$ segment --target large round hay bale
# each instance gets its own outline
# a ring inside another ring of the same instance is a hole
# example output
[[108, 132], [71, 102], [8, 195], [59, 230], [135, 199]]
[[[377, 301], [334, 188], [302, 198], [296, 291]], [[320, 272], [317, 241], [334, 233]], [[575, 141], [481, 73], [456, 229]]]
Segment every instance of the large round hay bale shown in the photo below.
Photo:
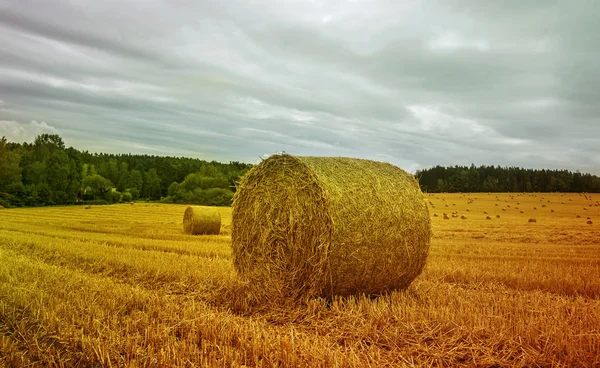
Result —
[[184, 229], [187, 234], [198, 235], [204, 234], [207, 235], [217, 235], [220, 233], [221, 223], [221, 218], [220, 214], [216, 208], [195, 206], [188, 206], [185, 212], [183, 221]]
[[232, 215], [232, 243], [235, 269], [259, 293], [272, 293], [285, 297], [299, 297], [365, 294], [374, 295], [407, 287], [422, 271], [428, 254], [431, 232], [429, 212], [418, 184], [413, 176], [390, 164], [358, 159], [335, 157], [299, 157], [284, 154], [271, 156], [249, 171], [242, 179], [234, 197]]

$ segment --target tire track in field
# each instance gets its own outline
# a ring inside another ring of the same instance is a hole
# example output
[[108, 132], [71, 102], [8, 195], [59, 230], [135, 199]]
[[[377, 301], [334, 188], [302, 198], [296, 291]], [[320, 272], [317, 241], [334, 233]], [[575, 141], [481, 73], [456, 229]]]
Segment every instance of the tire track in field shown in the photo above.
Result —
[[223, 287], [234, 279], [235, 273], [231, 260], [223, 258], [208, 258], [153, 251], [141, 251], [134, 249], [113, 247], [106, 245], [76, 241], [65, 242], [61, 239], [50, 238], [43, 236], [27, 234], [10, 234], [4, 230], [0, 230], [0, 237], [5, 239], [0, 248], [8, 249], [32, 258], [41, 260], [47, 263], [84, 271], [88, 273], [118, 278], [128, 283], [141, 285], [150, 289], [163, 289], [172, 293], [201, 292], [209, 292]]
[[[203, 250], [200, 245], [195, 249], [187, 249], [183, 247], [178, 247], [162, 244], [151, 244], [154, 242], [163, 242], [168, 240], [147, 239], [146, 242], [136, 242], [134, 237], [126, 236], [122, 236], [132, 242], [127, 242], [115, 240], [99, 239], [92, 239], [88, 236], [83, 236], [63, 235], [60, 230], [55, 231], [43, 230], [31, 230], [17, 229], [13, 227], [0, 227], [0, 229], [12, 232], [45, 236], [52, 238], [85, 242], [96, 244], [113, 246], [118, 248], [135, 249], [143, 251], [155, 251], [185, 255], [190, 255], [207, 258], [220, 258], [231, 259], [232, 257], [229, 249], [222, 251], [212, 250]], [[113, 233], [107, 233], [107, 235], [117, 235]], [[220, 242], [214, 242], [215, 245]], [[74, 235], [74, 232], [69, 233]]]

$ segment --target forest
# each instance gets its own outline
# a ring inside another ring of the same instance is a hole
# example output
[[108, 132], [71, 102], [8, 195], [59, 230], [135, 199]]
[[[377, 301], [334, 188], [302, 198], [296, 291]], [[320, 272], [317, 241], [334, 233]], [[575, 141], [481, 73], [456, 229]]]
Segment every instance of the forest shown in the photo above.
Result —
[[60, 136], [55, 134], [44, 134], [36, 137], [33, 143], [22, 143], [8, 142], [4, 136], [0, 141], [0, 207], [15, 207], [78, 204], [105, 204], [142, 200], [222, 206], [227, 206], [231, 204], [237, 181], [252, 165], [238, 162], [222, 163], [182, 157], [165, 157], [144, 155], [91, 153], [66, 146]]
[[516, 167], [484, 166], [476, 167], [473, 163], [470, 167], [462, 166], [447, 167], [437, 166], [427, 169], [417, 171], [415, 175], [419, 181], [422, 190], [428, 192], [574, 192], [579, 193], [583, 192], [594, 193], [600, 192], [600, 177], [587, 173], [573, 172], [566, 170], [525, 169]]
[[[55, 134], [44, 134], [36, 137], [33, 143], [21, 143], [9, 142], [4, 136], [0, 141], [0, 207], [24, 207], [77, 204], [106, 204], [142, 200], [220, 206], [230, 206], [237, 182], [253, 165], [234, 161], [228, 163], [181, 157], [167, 157], [144, 155], [92, 153], [65, 146], [61, 137]], [[524, 169], [516, 167], [482, 166], [476, 167], [473, 163], [470, 167], [464, 166], [445, 167], [439, 166], [417, 171], [415, 175], [425, 192], [600, 192], [600, 178], [595, 175], [565, 170]]]

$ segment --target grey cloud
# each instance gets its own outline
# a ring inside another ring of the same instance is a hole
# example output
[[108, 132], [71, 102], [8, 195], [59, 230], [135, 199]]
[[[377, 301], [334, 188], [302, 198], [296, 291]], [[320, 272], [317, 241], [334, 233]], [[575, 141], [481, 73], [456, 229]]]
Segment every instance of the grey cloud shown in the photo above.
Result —
[[89, 1], [62, 3], [29, 0], [0, 2], [0, 119], [25, 126], [32, 120], [43, 121], [63, 134], [68, 144], [90, 150], [197, 156], [209, 159], [254, 161], [266, 152], [285, 151], [298, 154], [343, 155], [390, 161], [411, 170], [438, 164], [490, 164], [577, 169], [599, 173], [598, 160], [594, 161], [600, 147], [599, 98], [600, 69], [594, 61], [600, 54], [597, 22], [600, 6], [590, 1], [511, 1], [498, 3], [473, 0], [421, 1], [356, 0], [352, 1], [248, 1], [158, 2], [134, 1], [121, 4], [117, 12], [112, 3]]

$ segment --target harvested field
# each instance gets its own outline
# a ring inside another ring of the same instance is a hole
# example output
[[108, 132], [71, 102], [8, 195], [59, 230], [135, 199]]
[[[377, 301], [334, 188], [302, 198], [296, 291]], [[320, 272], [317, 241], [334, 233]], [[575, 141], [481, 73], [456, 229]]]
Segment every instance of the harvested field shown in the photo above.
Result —
[[[423, 273], [405, 290], [377, 298], [337, 297], [330, 301], [316, 298], [302, 304], [264, 307], [253, 305], [236, 276], [231, 251], [231, 208], [218, 208], [222, 220], [221, 235], [188, 235], [183, 232], [182, 214], [187, 206], [150, 204], [74, 207], [7, 209], [0, 211], [0, 366], [16, 367], [27, 366], [266, 366], [376, 367], [421, 366], [600, 366], [600, 224], [586, 222], [600, 218], [600, 207], [594, 205], [597, 194], [588, 199], [578, 194], [428, 194], [429, 209], [450, 204], [459, 217], [435, 216], [431, 210], [432, 236], [429, 257]], [[536, 224], [528, 223], [534, 206]], [[554, 211], [541, 205], [549, 200]]]

